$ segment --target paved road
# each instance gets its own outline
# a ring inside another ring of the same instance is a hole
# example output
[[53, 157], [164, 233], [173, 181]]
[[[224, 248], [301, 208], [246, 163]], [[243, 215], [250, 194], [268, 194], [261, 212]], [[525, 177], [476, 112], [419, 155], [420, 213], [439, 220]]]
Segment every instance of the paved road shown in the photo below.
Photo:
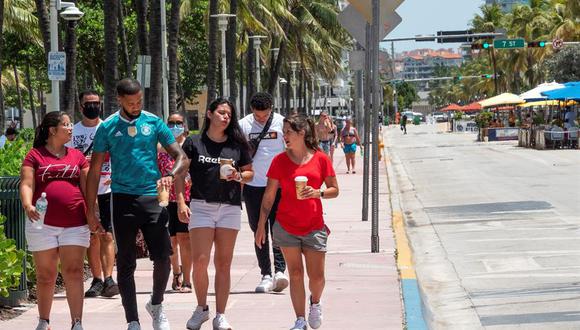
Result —
[[[380, 235], [381, 253], [370, 253], [370, 222], [361, 222], [362, 162], [358, 153], [358, 174], [345, 174], [346, 168], [342, 152], [337, 150], [335, 164], [340, 191], [340, 198], [324, 201], [325, 218], [332, 232], [329, 239], [326, 269], [326, 286], [323, 297], [324, 315], [323, 329], [402, 329], [403, 320], [399, 278], [395, 262], [393, 232], [389, 221], [391, 212], [389, 208], [387, 176], [385, 166], [381, 163], [380, 190]], [[231, 293], [226, 313], [230, 322], [235, 329], [269, 330], [290, 328], [295, 320], [288, 291], [278, 294], [255, 294], [254, 289], [260, 279], [259, 271], [254, 252], [253, 238], [244, 211], [242, 221], [242, 229], [238, 237], [232, 268], [232, 280]], [[85, 330], [98, 329], [116, 330], [126, 329], [120, 298], [116, 297], [111, 299], [103, 298], [86, 299], [84, 303], [84, 317], [83, 322]], [[165, 308], [173, 329], [185, 329], [186, 322], [191, 315], [195, 299], [193, 294], [168, 293], [165, 297]], [[139, 310], [143, 329], [151, 329], [150, 317], [143, 308], [149, 298], [151, 287], [152, 265], [149, 260], [140, 259], [137, 266], [136, 276]], [[53, 330], [69, 329], [69, 314], [64, 294], [58, 294], [55, 299], [51, 315], [51, 323]], [[24, 314], [10, 321], [0, 322], [0, 329], [33, 329], [37, 321], [36, 306], [30, 306]], [[213, 318], [215, 310], [214, 285], [210, 285], [208, 301]], [[213, 283], [214, 268], [210, 266], [210, 279]], [[211, 329], [210, 320], [201, 329]], [[91, 282], [85, 282], [86, 289]]]
[[580, 329], [580, 153], [574, 150], [540, 151], [518, 148], [515, 142], [476, 143], [474, 134], [444, 133], [440, 126], [428, 125], [416, 126], [410, 125], [405, 136], [395, 126], [385, 130], [388, 153], [397, 178], [398, 190], [395, 197], [401, 200], [405, 214], [406, 229], [414, 252], [417, 273], [428, 323], [433, 329]]

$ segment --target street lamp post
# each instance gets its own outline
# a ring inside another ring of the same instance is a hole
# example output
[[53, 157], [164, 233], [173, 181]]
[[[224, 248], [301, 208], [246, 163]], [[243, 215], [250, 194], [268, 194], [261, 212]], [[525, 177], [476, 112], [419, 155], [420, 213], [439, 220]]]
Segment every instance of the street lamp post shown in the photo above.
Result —
[[282, 84], [284, 85], [287, 84], [287, 80], [284, 78], [280, 77], [278, 81], [278, 88], [277, 92], [278, 92], [279, 101], [278, 112], [281, 113], [282, 111], [282, 98], [280, 94], [280, 92], [279, 85]]
[[255, 65], [256, 67], [256, 90], [258, 93], [261, 89], [261, 82], [260, 65], [261, 61], [260, 60], [260, 51], [261, 39], [267, 38], [266, 36], [256, 35], [248, 37], [253, 40], [253, 45], [256, 55]]
[[[279, 48], [271, 48], [270, 51], [272, 51], [273, 55], [273, 62], [274, 63], [270, 64], [275, 66], [278, 60]], [[277, 108], [278, 106], [279, 85], [279, 80], [280, 79], [276, 80], [276, 94], [274, 98], [275, 102], [274, 108]]]
[[296, 74], [297, 66], [299, 62], [295, 61], [291, 61], [290, 63], [292, 72], [292, 80], [291, 84], [293, 89], [293, 106], [296, 111], [297, 109], [297, 105], [296, 107], [297, 102], [296, 97], [296, 84], [297, 86], [296, 78]]
[[228, 25], [228, 19], [237, 15], [231, 14], [219, 14], [215, 15], [211, 15], [212, 18], [218, 18], [218, 28], [221, 33], [221, 51], [222, 73], [222, 98], [229, 98], [230, 94], [229, 87], [229, 83], [227, 77], [227, 71], [226, 48], [226, 33]]
[[[59, 16], [68, 21], [78, 21], [84, 14], [75, 5], [75, 3], [56, 0], [50, 0], [50, 42], [51, 46], [50, 53], [54, 53], [58, 52], [58, 19], [57, 15], [60, 10], [65, 9]], [[52, 107], [51, 111], [60, 111], [60, 95], [59, 80], [51, 79], [51, 102]]]
[[161, 46], [162, 68], [162, 80], [163, 102], [163, 117], [166, 121], [169, 117], [169, 104], [168, 81], [168, 65], [167, 44], [166, 9], [165, 0], [160, 0], [160, 14], [161, 36]]

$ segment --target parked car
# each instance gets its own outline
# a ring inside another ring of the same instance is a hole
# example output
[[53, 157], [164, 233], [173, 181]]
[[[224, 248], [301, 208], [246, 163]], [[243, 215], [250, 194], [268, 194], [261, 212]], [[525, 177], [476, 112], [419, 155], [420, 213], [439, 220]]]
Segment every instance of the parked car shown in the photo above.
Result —
[[446, 122], [448, 119], [447, 115], [445, 113], [441, 112], [433, 112], [432, 115], [433, 119], [437, 122]]

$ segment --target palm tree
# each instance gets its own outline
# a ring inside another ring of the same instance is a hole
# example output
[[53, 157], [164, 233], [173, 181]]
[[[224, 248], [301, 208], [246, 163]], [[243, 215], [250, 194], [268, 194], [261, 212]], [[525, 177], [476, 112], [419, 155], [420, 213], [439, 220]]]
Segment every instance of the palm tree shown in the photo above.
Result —
[[149, 32], [151, 63], [151, 68], [149, 102], [148, 110], [160, 116], [162, 113], [162, 68], [161, 45], [161, 22], [159, 12], [160, 14], [160, 1], [156, 0], [152, 0], [149, 18]]
[[576, 41], [580, 40], [580, 23], [578, 19], [580, 16], [580, 3], [576, 0], [551, 0], [550, 4], [554, 10], [553, 15], [554, 26], [551, 32], [551, 36], [568, 41]]
[[65, 24], [67, 24], [64, 50], [66, 54], [66, 79], [63, 84], [64, 88], [61, 92], [61, 108], [68, 113], [71, 118], [74, 118], [74, 113], [76, 108], [77, 94], [77, 90], [76, 71], [77, 45], [76, 28], [75, 30], [76, 22], [74, 21], [70, 21]]
[[4, 19], [4, 0], [0, 0], [0, 132], [4, 132], [4, 116], [5, 112], [4, 107], [4, 98], [2, 84], [2, 79], [1, 72], [2, 74], [3, 50], [3, 33], [4, 23], [3, 25]]
[[38, 21], [39, 29], [41, 33], [46, 57], [50, 51], [50, 24], [46, 5], [45, 0], [35, 0], [36, 6], [36, 13], [38, 17]]
[[118, 0], [104, 0], [103, 6], [104, 14], [104, 29], [105, 51], [104, 80], [104, 109], [105, 115], [109, 115], [117, 108], [116, 93], [116, 83], [118, 79], [117, 63], [118, 59], [118, 50], [117, 46], [118, 30], [118, 24], [117, 20], [118, 16], [115, 14], [107, 14], [107, 12], [112, 13], [117, 13], [119, 4]]
[[[218, 33], [218, 24], [217, 19], [209, 17], [208, 30], [208, 70], [207, 77], [208, 99], [208, 104], [217, 98], [217, 86], [218, 62], [217, 45], [219, 44]], [[219, 0], [209, 0], [209, 16], [217, 15], [218, 13]]]
[[[235, 17], [229, 18], [228, 27], [226, 38], [226, 59], [228, 71], [227, 76], [229, 82], [230, 100], [233, 104], [236, 104], [238, 93], [236, 81], [236, 66], [237, 44], [237, 18]], [[238, 11], [238, 0], [230, 0], [230, 14], [237, 15]]]

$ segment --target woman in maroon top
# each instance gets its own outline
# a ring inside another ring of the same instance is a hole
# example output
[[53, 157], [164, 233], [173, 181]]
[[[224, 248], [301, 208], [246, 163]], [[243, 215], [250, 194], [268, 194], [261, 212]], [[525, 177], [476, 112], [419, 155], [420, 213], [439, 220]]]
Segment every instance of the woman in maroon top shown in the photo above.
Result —
[[[339, 192], [335, 172], [327, 155], [318, 149], [318, 143], [315, 133], [315, 126], [312, 120], [301, 115], [292, 115], [284, 120], [283, 132], [287, 150], [274, 158], [267, 174], [268, 180], [262, 203], [260, 218], [255, 236], [255, 243], [260, 249], [265, 240], [265, 222], [275, 199], [277, 189], [281, 188], [281, 197], [273, 230], [274, 245], [281, 248], [289, 270], [291, 299], [297, 319], [291, 330], [307, 329], [305, 314], [304, 264], [302, 260], [304, 255], [309, 282], [310, 296], [310, 305], [308, 319], [311, 328], [316, 329], [322, 325], [322, 307], [320, 302], [325, 282], [324, 274], [326, 246], [329, 230], [324, 222], [321, 199], [336, 198]], [[307, 178], [307, 186], [297, 192], [295, 178], [299, 176]]]
[[[89, 229], [87, 225], [84, 195], [85, 182], [89, 167], [84, 155], [75, 149], [64, 146], [71, 139], [73, 126], [68, 115], [63, 112], [49, 112], [43, 119], [36, 132], [33, 148], [24, 159], [21, 171], [20, 197], [28, 219], [25, 230], [29, 250], [33, 253], [36, 270], [39, 319], [37, 330], [49, 329], [49, 319], [57, 273], [57, 264], [61, 261], [61, 272], [64, 279], [71, 317], [73, 330], [82, 329], [81, 321], [83, 308], [83, 267], [85, 252], [89, 244]], [[42, 228], [35, 227], [32, 223], [39, 220], [41, 216], [35, 206], [38, 199], [44, 191], [48, 204]]]

